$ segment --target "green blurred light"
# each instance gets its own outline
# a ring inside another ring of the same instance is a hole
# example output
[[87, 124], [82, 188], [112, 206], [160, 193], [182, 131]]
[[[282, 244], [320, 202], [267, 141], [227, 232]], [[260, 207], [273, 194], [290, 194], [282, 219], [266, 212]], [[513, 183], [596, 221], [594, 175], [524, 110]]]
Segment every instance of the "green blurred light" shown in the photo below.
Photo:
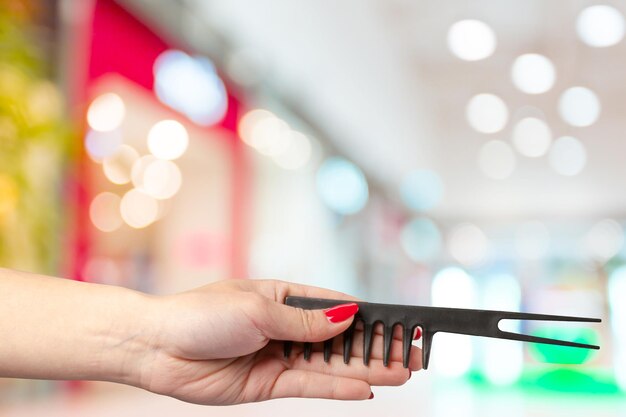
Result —
[[[594, 351], [587, 349], [544, 344], [530, 344], [530, 352], [535, 359], [541, 362], [563, 364], [583, 364], [593, 355]], [[598, 335], [596, 331], [592, 329], [582, 329], [551, 327], [539, 329], [533, 332], [533, 335], [546, 338], [564, 340], [588, 344], [597, 344], [598, 339]]]

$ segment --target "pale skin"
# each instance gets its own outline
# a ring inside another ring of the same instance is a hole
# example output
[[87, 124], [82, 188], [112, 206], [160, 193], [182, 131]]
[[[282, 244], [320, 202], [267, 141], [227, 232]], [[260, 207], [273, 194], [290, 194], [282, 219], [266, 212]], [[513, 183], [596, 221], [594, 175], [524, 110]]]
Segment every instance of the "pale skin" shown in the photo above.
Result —
[[193, 403], [212, 405], [228, 405], [287, 397], [300, 397], [351, 400], [364, 400], [371, 397], [372, 386], [405, 384], [412, 371], [422, 369], [419, 348], [413, 346], [409, 369], [402, 368], [402, 346], [400, 328], [395, 331], [389, 367], [382, 365], [382, 337], [379, 331], [374, 338], [372, 358], [368, 367], [362, 361], [362, 331], [357, 327], [350, 364], [344, 365], [339, 337], [335, 342], [330, 362], [324, 363], [322, 352], [316, 347], [310, 361], [304, 361], [301, 344], [295, 344], [291, 357], [284, 359], [281, 340], [319, 342], [340, 334], [352, 323], [353, 317], [338, 323], [331, 323], [322, 310], [304, 310], [283, 305], [286, 295], [295, 295], [350, 300], [355, 298], [339, 292], [273, 280], [226, 280], [172, 296], [154, 296], [118, 287], [79, 282], [4, 269], [0, 269], [0, 377], [30, 378], [34, 379], [95, 380], [123, 383]]

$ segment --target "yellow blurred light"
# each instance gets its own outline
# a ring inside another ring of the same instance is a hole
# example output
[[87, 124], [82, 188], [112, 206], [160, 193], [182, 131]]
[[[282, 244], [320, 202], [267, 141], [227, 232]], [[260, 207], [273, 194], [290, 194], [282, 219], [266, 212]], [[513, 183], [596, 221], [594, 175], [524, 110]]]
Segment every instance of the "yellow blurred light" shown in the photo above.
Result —
[[182, 124], [174, 120], [162, 120], [154, 125], [150, 130], [148, 134], [148, 147], [151, 153], [158, 158], [168, 160], [176, 159], [183, 155], [188, 146], [189, 138], [187, 131]]
[[16, 207], [18, 202], [19, 194], [19, 190], [14, 180], [10, 177], [4, 174], [0, 174], [0, 219], [6, 215], [12, 212]]
[[52, 83], [48, 81], [43, 81], [35, 84], [29, 91], [27, 103], [27, 110], [29, 119], [29, 123], [37, 125], [49, 122], [60, 118], [62, 114], [63, 104], [63, 100], [57, 87]]
[[104, 232], [111, 232], [117, 230], [122, 224], [122, 219], [120, 216], [120, 197], [116, 194], [109, 192], [102, 192], [95, 197], [91, 203], [89, 212], [90, 214], [90, 218], [95, 227]]
[[103, 160], [103, 170], [106, 177], [114, 184], [128, 184], [131, 180], [131, 175], [132, 167], [139, 158], [138, 152], [130, 146], [126, 145], [120, 145], [116, 152], [111, 156]]
[[90, 127], [94, 130], [102, 132], [106, 132], [114, 130], [120, 127], [124, 119], [126, 110], [123, 100], [116, 93], [105, 93], [93, 100], [88, 109], [87, 116], [87, 120]]
[[310, 160], [312, 152], [311, 142], [307, 136], [299, 132], [291, 131], [288, 144], [284, 152], [274, 156], [273, 158], [276, 164], [283, 169], [292, 170], [296, 170], [305, 166]]
[[147, 165], [143, 174], [143, 184], [142, 191], [157, 199], [168, 199], [175, 195], [181, 187], [182, 179], [181, 173], [177, 165], [171, 161], [156, 159]]
[[121, 201], [120, 208], [121, 215], [124, 221], [130, 226], [137, 229], [146, 227], [153, 223], [158, 217], [159, 208], [157, 200], [145, 193], [137, 189], [132, 189], [123, 196]]

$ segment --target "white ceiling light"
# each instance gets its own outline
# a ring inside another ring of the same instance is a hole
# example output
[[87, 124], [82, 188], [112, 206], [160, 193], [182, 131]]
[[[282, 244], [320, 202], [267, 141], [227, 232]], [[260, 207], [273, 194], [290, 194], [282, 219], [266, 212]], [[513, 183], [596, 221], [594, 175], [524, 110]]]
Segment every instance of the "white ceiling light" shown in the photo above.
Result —
[[496, 40], [494, 32], [488, 25], [481, 21], [475, 20], [463, 20], [453, 24], [449, 29], [447, 39], [449, 48], [454, 55], [461, 59], [469, 61], [475, 61], [487, 58], [494, 53], [496, 45]]
[[552, 134], [550, 129], [544, 121], [537, 118], [529, 117], [520, 120], [513, 129], [512, 138], [515, 148], [523, 155], [529, 157], [539, 157], [545, 154], [549, 149], [552, 139]]
[[587, 156], [585, 148], [581, 142], [575, 138], [567, 136], [561, 137], [556, 140], [550, 150], [549, 157], [549, 161], [552, 168], [558, 173], [565, 176], [574, 176], [581, 172], [586, 164]]
[[612, 7], [604, 5], [595, 5], [587, 8], [582, 11], [577, 18], [576, 27], [577, 32], [581, 40], [588, 45], [594, 47], [606, 47], [614, 45], [618, 43], [624, 38], [625, 30], [625, 25], [624, 18], [618, 10]]
[[515, 86], [523, 92], [530, 94], [539, 94], [544, 93], [551, 89], [555, 82], [556, 74], [554, 66], [550, 60], [543, 55], [535, 54], [525, 54], [518, 57], [514, 62], [511, 71], [512, 80]]
[[496, 95], [483, 93], [476, 95], [469, 100], [466, 109], [466, 117], [471, 127], [477, 131], [483, 133], [494, 133], [503, 129], [508, 120], [509, 114], [508, 109], [504, 101]]
[[601, 105], [599, 100], [593, 91], [587, 88], [578, 86], [567, 89], [560, 97], [558, 107], [559, 113], [564, 121], [573, 126], [578, 127], [584, 127], [589, 126], [596, 122], [599, 117], [601, 109]]

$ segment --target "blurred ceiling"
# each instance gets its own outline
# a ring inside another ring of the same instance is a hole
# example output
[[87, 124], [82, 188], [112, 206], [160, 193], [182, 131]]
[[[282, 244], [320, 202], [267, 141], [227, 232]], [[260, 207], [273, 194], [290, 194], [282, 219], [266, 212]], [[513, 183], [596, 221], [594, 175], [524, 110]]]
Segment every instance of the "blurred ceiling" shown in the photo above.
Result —
[[[621, 175], [626, 175], [625, 121], [620, 112], [626, 106], [626, 85], [622, 71], [626, 62], [626, 40], [610, 48], [592, 48], [580, 42], [575, 31], [576, 15], [589, 3], [569, 0], [489, 0], [477, 1], [375, 0], [314, 1], [292, 0], [202, 0], [170, 1], [124, 0], [126, 4], [190, 44], [219, 52], [224, 62], [243, 51], [256, 56], [263, 86], [298, 105], [310, 121], [328, 135], [338, 149], [358, 164], [394, 196], [403, 177], [413, 169], [426, 168], [436, 170], [443, 178], [446, 195], [434, 214], [438, 218], [465, 219], [511, 219], [596, 218], [626, 215], [626, 194]], [[510, 179], [490, 180], [478, 169], [477, 158], [481, 145], [494, 138], [509, 142], [513, 123], [529, 111], [527, 105], [541, 110], [555, 138], [566, 134], [580, 139], [587, 149], [588, 164], [577, 177], [558, 176], [550, 167], [546, 156], [537, 159], [517, 155], [517, 166]], [[446, 43], [447, 30], [456, 21], [469, 18], [482, 20], [492, 27], [498, 40], [494, 55], [476, 62], [461, 61], [450, 52]], [[529, 95], [518, 91], [511, 82], [510, 68], [517, 55], [530, 52], [544, 54], [555, 64], [557, 77], [554, 87], [545, 94]], [[599, 120], [590, 127], [574, 128], [563, 122], [557, 112], [558, 97], [567, 88], [581, 84], [596, 92], [603, 108]], [[497, 94], [507, 103], [511, 116], [504, 130], [493, 135], [474, 132], [465, 119], [465, 108], [472, 95], [485, 92]], [[608, 0], [610, 4], [626, 15], [626, 4]]]

